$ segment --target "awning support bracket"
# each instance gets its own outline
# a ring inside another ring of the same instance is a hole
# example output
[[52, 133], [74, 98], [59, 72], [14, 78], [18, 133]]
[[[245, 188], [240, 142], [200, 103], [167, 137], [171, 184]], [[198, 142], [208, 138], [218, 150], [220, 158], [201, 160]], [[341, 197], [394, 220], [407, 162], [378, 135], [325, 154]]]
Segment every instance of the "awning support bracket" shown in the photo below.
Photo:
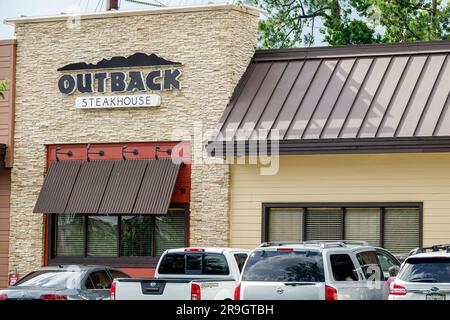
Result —
[[98, 152], [90, 152], [91, 144], [87, 144], [86, 153], [86, 157], [88, 162], [90, 162], [90, 155], [92, 154], [96, 154], [100, 156], [104, 156], [105, 154], [103, 150], [99, 150]]
[[162, 150], [161, 150], [159, 146], [156, 146], [155, 149], [155, 160], [159, 160], [158, 153], [159, 152], [163, 152], [169, 155], [173, 154], [172, 153], [172, 149]]
[[65, 155], [70, 158], [71, 157], [73, 156], [73, 152], [71, 151], [65, 152], [61, 152], [61, 147], [57, 147], [59, 148], [56, 148], [56, 161], [60, 162], [59, 155]]
[[132, 155], [137, 156], [139, 153], [138, 149], [135, 149], [131, 151], [126, 151], [127, 147], [128, 146], [124, 145], [122, 147], [122, 158], [123, 160], [127, 160], [126, 156], [124, 155], [128, 153], [130, 154], [134, 154]]

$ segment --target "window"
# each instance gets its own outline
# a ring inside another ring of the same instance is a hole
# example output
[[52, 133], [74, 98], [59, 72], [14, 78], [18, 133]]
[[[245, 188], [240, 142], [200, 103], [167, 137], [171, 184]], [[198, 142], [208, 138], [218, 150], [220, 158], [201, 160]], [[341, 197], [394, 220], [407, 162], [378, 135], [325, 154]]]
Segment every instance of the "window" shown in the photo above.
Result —
[[85, 216], [77, 215], [61, 215], [58, 219], [56, 229], [57, 229], [56, 242], [56, 254], [59, 256], [84, 256], [85, 222]]
[[386, 252], [385, 251], [377, 250], [377, 256], [385, 279], [387, 279], [390, 277], [389, 270], [392, 266], [400, 266], [400, 264], [398, 260], [397, 259]]
[[183, 247], [187, 245], [187, 216], [185, 208], [174, 208], [164, 215], [76, 215], [62, 214], [56, 215], [49, 221], [54, 225], [53, 248], [52, 257], [71, 258], [93, 257], [98, 258], [123, 257], [158, 257], [165, 249]]
[[87, 289], [101, 290], [105, 290], [110, 288], [112, 280], [111, 279], [108, 274], [105, 270], [100, 270], [102, 271], [96, 271], [90, 274], [90, 275], [86, 281], [85, 285]]
[[130, 276], [120, 271], [112, 269], [110, 269], [108, 270], [110, 274], [113, 279], [122, 278], [130, 278]]
[[335, 281], [358, 281], [358, 277], [355, 268], [354, 264], [351, 258], [348, 254], [334, 254], [330, 255], [330, 259], [333, 276]]
[[450, 258], [444, 256], [436, 258], [434, 257], [428, 258], [411, 258], [407, 259], [398, 276], [397, 277], [402, 280], [407, 282], [424, 283], [432, 284], [433, 283], [450, 283]]
[[243, 272], [242, 281], [260, 281], [283, 282], [324, 282], [324, 271], [322, 253], [313, 251], [303, 252], [299, 251], [287, 252], [256, 250], [251, 254]]
[[87, 252], [88, 256], [117, 256], [118, 252], [118, 226], [119, 216], [87, 216], [88, 224], [88, 231]]
[[357, 254], [356, 256], [363, 272], [366, 278], [366, 279], [374, 281], [375, 280], [383, 280], [384, 278], [381, 273], [381, 269], [379, 265], [378, 259], [375, 251], [365, 251]]
[[235, 259], [238, 267], [239, 271], [242, 272], [243, 267], [247, 259], [248, 255], [246, 254], [234, 254]]
[[414, 248], [420, 246], [420, 203], [409, 206], [396, 204], [379, 206], [375, 204], [353, 204], [349, 205], [329, 204], [313, 204], [309, 203], [304, 206], [293, 204], [282, 205], [278, 204], [276, 206], [264, 205], [264, 211], [266, 215], [265, 234], [263, 241], [298, 241], [321, 240], [340, 240], [365, 241], [374, 246], [382, 247], [397, 255], [404, 255]]
[[213, 253], [169, 253], [164, 255], [158, 270], [158, 274], [192, 274], [215, 275], [229, 275], [229, 268], [225, 257], [223, 254]]

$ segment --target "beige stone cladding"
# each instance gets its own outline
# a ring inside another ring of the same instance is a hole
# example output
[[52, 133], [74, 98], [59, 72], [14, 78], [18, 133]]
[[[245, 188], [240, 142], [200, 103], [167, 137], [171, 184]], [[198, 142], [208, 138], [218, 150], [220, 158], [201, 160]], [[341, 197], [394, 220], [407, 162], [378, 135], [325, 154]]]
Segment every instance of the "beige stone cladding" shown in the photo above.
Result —
[[[16, 20], [17, 54], [17, 84], [14, 168], [12, 172], [10, 251], [9, 270], [22, 273], [43, 264], [44, 252], [44, 232], [43, 215], [32, 212], [43, 181], [46, 164], [46, 144], [93, 143], [147, 141], [172, 141], [174, 129], [181, 129], [191, 135], [200, 122], [205, 130], [214, 128], [225, 107], [236, 85], [253, 55], [257, 40], [258, 12], [249, 8], [224, 5], [172, 10], [168, 9], [128, 13], [115, 13], [85, 16], [78, 21], [71, 21], [60, 17]], [[117, 56], [128, 56], [137, 52], [154, 53], [166, 59], [182, 63], [181, 90], [165, 91], [161, 92], [162, 105], [157, 108], [85, 110], [74, 109], [75, 100], [80, 94], [65, 96], [58, 91], [57, 83], [61, 73], [56, 69], [68, 64], [78, 62], [96, 63], [102, 59]], [[191, 214], [191, 245], [227, 246], [229, 242], [229, 167], [222, 165], [204, 165], [194, 162], [192, 167]]]

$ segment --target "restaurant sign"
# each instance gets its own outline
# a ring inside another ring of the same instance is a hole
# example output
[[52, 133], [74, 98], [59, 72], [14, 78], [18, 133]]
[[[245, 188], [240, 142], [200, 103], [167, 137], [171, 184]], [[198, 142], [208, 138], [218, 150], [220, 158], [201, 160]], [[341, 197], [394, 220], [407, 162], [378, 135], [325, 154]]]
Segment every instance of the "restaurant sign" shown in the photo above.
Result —
[[[109, 60], [104, 59], [96, 64], [78, 63], [70, 64], [58, 69], [58, 71], [65, 72], [73, 71], [78, 73], [72, 74], [66, 73], [59, 78], [58, 85], [59, 90], [62, 94], [69, 95], [74, 93], [89, 94], [98, 94], [78, 97], [75, 102], [75, 107], [81, 109], [114, 108], [141, 107], [156, 107], [161, 105], [161, 96], [154, 93], [165, 90], [181, 90], [180, 77], [182, 73], [181, 69], [175, 67], [182, 64], [164, 59], [154, 54], [137, 53], [128, 57], [114, 57]], [[152, 91], [152, 94], [131, 94], [131, 93]], [[100, 94], [110, 91], [113, 95], [105, 96]], [[81, 72], [87, 70], [95, 70], [95, 72]], [[152, 71], [142, 71], [150, 67]], [[120, 93], [130, 93], [126, 96]]]

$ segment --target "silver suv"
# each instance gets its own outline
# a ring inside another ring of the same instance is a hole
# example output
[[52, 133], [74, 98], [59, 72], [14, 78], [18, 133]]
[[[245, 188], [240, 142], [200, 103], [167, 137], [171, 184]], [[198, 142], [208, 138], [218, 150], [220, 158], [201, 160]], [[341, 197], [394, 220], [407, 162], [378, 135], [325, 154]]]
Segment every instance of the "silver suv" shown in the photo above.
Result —
[[390, 267], [400, 265], [399, 261], [385, 249], [374, 247], [365, 242], [347, 241], [309, 241], [298, 243], [290, 243], [280, 242], [264, 243], [257, 248], [253, 250], [246, 262], [239, 282], [235, 291], [235, 300], [274, 300], [278, 299], [289, 300], [375, 300], [387, 299], [389, 291], [386, 282], [389, 276], [388, 271]]

